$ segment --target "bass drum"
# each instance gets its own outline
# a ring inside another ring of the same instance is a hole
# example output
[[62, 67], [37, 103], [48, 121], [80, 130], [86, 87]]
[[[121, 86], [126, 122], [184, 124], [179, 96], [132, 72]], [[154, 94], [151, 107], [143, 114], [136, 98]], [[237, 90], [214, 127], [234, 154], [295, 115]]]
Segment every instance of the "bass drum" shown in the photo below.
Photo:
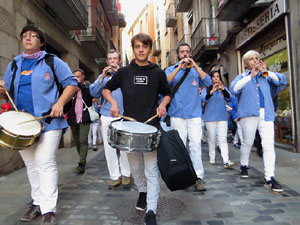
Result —
[[7, 111], [0, 114], [0, 145], [7, 147], [12, 150], [20, 150], [30, 146], [35, 143], [37, 137], [41, 134], [42, 130], [42, 126], [39, 120], [31, 121], [32, 122], [23, 123], [23, 122], [36, 119], [37, 118], [28, 113], [22, 112], [11, 111]]
[[131, 151], [136, 152], [142, 152], [140, 153], [150, 152], [154, 150], [158, 147], [161, 135], [157, 128], [153, 126], [146, 124], [138, 122], [122, 121], [118, 121], [116, 122], [112, 122], [109, 127], [108, 132], [108, 142], [111, 146], [120, 150], [131, 152]]

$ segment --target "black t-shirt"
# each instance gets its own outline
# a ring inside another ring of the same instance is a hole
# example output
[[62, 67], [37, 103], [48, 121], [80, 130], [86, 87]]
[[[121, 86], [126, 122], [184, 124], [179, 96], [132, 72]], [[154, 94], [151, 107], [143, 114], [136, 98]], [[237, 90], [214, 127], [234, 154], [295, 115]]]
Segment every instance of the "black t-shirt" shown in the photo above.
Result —
[[[159, 68], [156, 64], [150, 62], [147, 66], [138, 66], [134, 60], [127, 66], [119, 69], [109, 82], [108, 81], [104, 89], [108, 89], [112, 91], [120, 87], [123, 95], [124, 116], [128, 116], [134, 118], [140, 122], [144, 122], [152, 116], [156, 115], [156, 111], [158, 104], [159, 99], [158, 95], [161, 94], [164, 96], [171, 96], [171, 91], [164, 71]], [[158, 122], [159, 118], [150, 122], [150, 124], [154, 124]]]

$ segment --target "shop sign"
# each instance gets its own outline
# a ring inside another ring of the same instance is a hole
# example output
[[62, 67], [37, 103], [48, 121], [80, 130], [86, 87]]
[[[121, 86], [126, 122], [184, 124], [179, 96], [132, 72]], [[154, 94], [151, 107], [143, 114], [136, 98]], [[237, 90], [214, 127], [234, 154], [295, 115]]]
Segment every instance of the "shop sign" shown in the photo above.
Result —
[[286, 12], [286, 9], [285, 0], [276, 0], [264, 11], [253, 21], [249, 24], [237, 35], [236, 40], [236, 48], [240, 47], [248, 41], [254, 36], [261, 31], [279, 17], [284, 13]]
[[286, 39], [286, 34], [284, 33], [279, 35], [278, 35], [273, 38], [269, 40], [268, 40], [262, 44], [258, 50], [261, 54], [261, 58], [264, 58], [269, 56], [275, 52], [277, 52], [281, 50], [286, 48], [287, 44]]

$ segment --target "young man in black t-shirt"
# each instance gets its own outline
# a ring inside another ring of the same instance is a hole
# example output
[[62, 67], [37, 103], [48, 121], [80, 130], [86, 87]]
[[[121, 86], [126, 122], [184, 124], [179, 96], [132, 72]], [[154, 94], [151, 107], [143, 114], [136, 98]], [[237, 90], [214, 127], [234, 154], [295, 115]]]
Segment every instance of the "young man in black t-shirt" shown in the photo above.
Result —
[[[152, 47], [152, 40], [149, 35], [140, 33], [134, 36], [131, 41], [132, 46], [135, 57], [128, 66], [119, 69], [115, 75], [106, 85], [103, 91], [103, 95], [111, 105], [111, 115], [115, 117], [119, 115], [119, 108], [117, 103], [112, 96], [112, 91], [118, 88], [122, 89], [124, 108], [124, 116], [128, 116], [136, 119], [140, 122], [144, 122], [151, 117], [157, 114], [159, 118], [166, 115], [166, 106], [170, 101], [171, 91], [164, 72], [155, 64], [147, 61]], [[132, 175], [139, 192], [139, 197], [135, 209], [143, 211], [147, 208], [147, 212], [145, 218], [146, 225], [156, 225], [156, 219], [157, 202], [159, 197], [160, 185], [160, 179], [157, 161], [157, 150], [145, 153], [134, 152], [128, 153], [128, 158]], [[164, 95], [162, 102], [158, 106], [158, 94]], [[151, 125], [158, 126], [159, 122], [157, 118], [150, 122]]]

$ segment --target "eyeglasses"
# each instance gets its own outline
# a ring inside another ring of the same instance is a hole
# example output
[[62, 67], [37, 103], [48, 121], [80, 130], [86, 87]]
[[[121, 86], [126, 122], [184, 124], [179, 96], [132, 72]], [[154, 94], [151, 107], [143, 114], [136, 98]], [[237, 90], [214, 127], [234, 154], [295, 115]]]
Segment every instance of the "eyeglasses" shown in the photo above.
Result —
[[24, 33], [21, 35], [21, 39], [29, 37], [30, 39], [39, 38], [40, 38], [39, 35], [32, 33]]

